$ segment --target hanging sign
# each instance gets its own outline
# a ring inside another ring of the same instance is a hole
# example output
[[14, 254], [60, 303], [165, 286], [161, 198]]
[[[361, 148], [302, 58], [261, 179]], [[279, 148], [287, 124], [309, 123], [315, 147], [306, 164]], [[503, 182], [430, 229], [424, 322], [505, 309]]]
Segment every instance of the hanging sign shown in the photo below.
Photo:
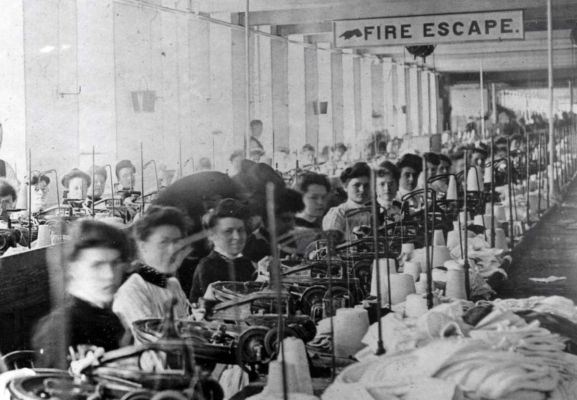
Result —
[[513, 11], [483, 12], [459, 14], [432, 15], [422, 16], [381, 18], [350, 20], [339, 20], [333, 22], [334, 45], [338, 48], [374, 46], [432, 44], [478, 41], [513, 40], [524, 39], [523, 11], [518, 9]]

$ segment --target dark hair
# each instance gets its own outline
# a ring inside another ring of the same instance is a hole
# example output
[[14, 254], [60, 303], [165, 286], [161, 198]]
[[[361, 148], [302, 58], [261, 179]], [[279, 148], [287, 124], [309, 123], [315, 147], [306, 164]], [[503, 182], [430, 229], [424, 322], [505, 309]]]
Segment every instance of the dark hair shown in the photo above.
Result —
[[[275, 215], [279, 215], [286, 212], [297, 213], [304, 209], [304, 205], [301, 193], [300, 193], [293, 189], [285, 188], [278, 188], [278, 190], [275, 190]], [[265, 222], [267, 219], [267, 214], [265, 213]]]
[[200, 159], [198, 164], [199, 168], [210, 169], [212, 168], [211, 162], [209, 158], [205, 157], [200, 158]]
[[436, 166], [437, 166], [440, 164], [440, 160], [438, 154], [431, 152], [427, 152], [423, 154], [423, 156], [424, 160], [428, 163], [430, 163]]
[[323, 186], [327, 189], [327, 193], [331, 191], [331, 186], [329, 181], [326, 175], [319, 174], [315, 173], [304, 173], [301, 178], [298, 186], [298, 190], [302, 193], [306, 193], [310, 185], [318, 185]]
[[240, 157], [244, 158], [244, 151], [242, 150], [237, 150], [233, 152], [232, 152], [229, 158], [229, 161], [232, 162], [235, 158]]
[[43, 174], [39, 174], [41, 175], [33, 175], [30, 184], [33, 185], [37, 185], [39, 182], [44, 181], [48, 186], [50, 183], [50, 178], [47, 176]]
[[392, 162], [388, 161], [384, 161], [378, 165], [377, 175], [382, 176], [388, 174], [392, 175], [395, 181], [398, 182], [400, 178], [400, 172], [399, 170]]
[[397, 168], [401, 171], [404, 167], [408, 167], [414, 169], [417, 175], [421, 173], [422, 169], [422, 159], [418, 155], [409, 153], [404, 155], [397, 163]]
[[190, 223], [188, 218], [182, 211], [175, 207], [153, 205], [148, 208], [142, 217], [134, 222], [133, 229], [135, 239], [141, 241], [146, 241], [156, 227], [168, 225], [177, 227], [181, 232], [183, 236], [187, 234], [187, 232], [190, 227]]
[[127, 261], [131, 256], [131, 248], [127, 236], [119, 229], [109, 224], [100, 221], [89, 219], [83, 219], [76, 222], [72, 227], [69, 233], [72, 240], [65, 244], [66, 261], [75, 261], [82, 250], [92, 248], [105, 248], [119, 250], [122, 261]]
[[203, 229], [211, 229], [215, 227], [220, 219], [225, 218], [234, 218], [242, 220], [246, 224], [250, 216], [249, 208], [240, 201], [232, 198], [228, 198], [220, 201], [216, 207], [205, 214], [202, 219]]
[[74, 168], [67, 174], [63, 177], [61, 181], [62, 185], [66, 188], [68, 188], [71, 179], [79, 177], [85, 180], [86, 182], [87, 187], [91, 185], [91, 177], [86, 173], [82, 171], [77, 168]]
[[341, 142], [337, 143], [336, 143], [333, 149], [333, 151], [339, 150], [343, 150], [341, 151], [345, 152], [347, 151], [347, 147]]
[[451, 160], [453, 161], [457, 161], [464, 158], [464, 150], [461, 148], [457, 148], [451, 155]]
[[107, 179], [107, 171], [105, 167], [103, 167], [95, 165], [93, 169], [92, 166], [89, 170], [90, 175], [91, 174], [103, 176], [106, 181]]
[[135, 167], [130, 160], [121, 160], [116, 164], [115, 171], [116, 177], [119, 178], [119, 174], [121, 169], [127, 168], [131, 168], [134, 174], [135, 172], [136, 174], [136, 169]]
[[452, 162], [450, 158], [446, 155], [441, 153], [437, 155], [439, 159], [440, 162], [446, 162], [450, 167], [452, 164]]
[[17, 196], [16, 192], [14, 188], [9, 182], [4, 179], [0, 178], [0, 197], [1, 197], [11, 196], [14, 202], [15, 200], [16, 202]]
[[250, 121], [250, 127], [255, 127], [253, 126], [261, 125], [262, 127], [263, 123], [261, 120], [255, 119]]
[[370, 178], [371, 174], [370, 168], [367, 163], [363, 162], [357, 162], [352, 166], [347, 168], [341, 173], [340, 178], [341, 182], [345, 185], [349, 180], [360, 177], [366, 177]]
[[302, 148], [302, 152], [307, 151], [313, 151], [314, 153], [315, 149], [311, 144], [304, 144]]

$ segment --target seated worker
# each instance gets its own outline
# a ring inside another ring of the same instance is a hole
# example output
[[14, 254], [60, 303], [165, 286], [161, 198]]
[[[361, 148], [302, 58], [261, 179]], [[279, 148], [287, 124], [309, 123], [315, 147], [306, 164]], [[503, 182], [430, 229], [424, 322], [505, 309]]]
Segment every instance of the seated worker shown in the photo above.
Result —
[[423, 158], [425, 160], [427, 168], [427, 174], [428, 178], [430, 178], [436, 176], [438, 172], [438, 168], [440, 164], [440, 160], [437, 154], [432, 152], [426, 152], [428, 153], [424, 153]]
[[84, 200], [87, 195], [87, 190], [91, 183], [91, 179], [89, 175], [82, 171], [76, 168], [74, 168], [67, 174], [61, 180], [62, 184], [66, 189], [66, 193], [65, 198], [69, 200]]
[[[47, 206], [47, 197], [49, 190], [50, 178], [45, 175], [42, 174], [38, 175], [33, 175], [31, 182], [32, 186], [32, 190], [31, 209], [33, 213], [38, 213], [43, 211]], [[27, 184], [21, 186], [21, 190], [20, 195], [27, 199], [28, 197], [28, 189]]]
[[8, 181], [4, 178], [0, 178], [0, 229], [8, 229], [11, 227], [10, 220], [10, 216], [8, 211], [14, 209], [14, 207], [17, 197], [16, 191]]
[[89, 174], [94, 177], [93, 185], [88, 188], [87, 195], [87, 199], [92, 200], [92, 196], [94, 195], [94, 200], [99, 201], [102, 197], [106, 188], [107, 176], [107, 172], [105, 168], [100, 166], [94, 166], [94, 171], [90, 167]]
[[402, 201], [403, 196], [414, 191], [417, 187], [418, 177], [422, 170], [423, 164], [421, 157], [414, 154], [405, 154], [397, 163], [397, 167], [400, 173], [399, 184], [399, 188], [397, 196], [397, 201]]
[[[439, 161], [439, 165], [437, 169], [437, 175], [445, 175], [450, 173], [451, 169], [452, 163], [450, 159], [447, 155], [443, 154], [438, 154]], [[433, 189], [441, 193], [446, 193], [448, 188], [449, 178], [443, 178], [435, 181], [432, 185]]]
[[130, 192], [134, 190], [136, 169], [130, 160], [122, 160], [118, 162], [115, 168], [115, 172], [118, 182], [115, 186], [115, 192]]
[[230, 199], [223, 199], [215, 209], [209, 211], [203, 218], [203, 225], [208, 234], [209, 240], [213, 243], [213, 248], [209, 255], [203, 258], [198, 265], [194, 273], [190, 298], [191, 302], [195, 303], [205, 295], [206, 290], [211, 283], [221, 281], [235, 281], [244, 282], [254, 280], [255, 276], [255, 270], [250, 260], [242, 255], [247, 237], [247, 223], [249, 216], [248, 208], [244, 206], [238, 200]]
[[295, 224], [298, 227], [317, 229], [322, 229], [322, 218], [326, 211], [328, 196], [331, 190], [331, 186], [326, 176], [314, 173], [305, 173], [300, 180], [297, 188], [302, 195], [302, 199], [304, 204], [304, 209], [296, 215]]
[[164, 318], [165, 306], [172, 298], [176, 299], [175, 312], [176, 319], [186, 317], [190, 314], [187, 297], [183, 291], [179, 282], [174, 276], [185, 257], [192, 251], [191, 238], [185, 237], [188, 231], [188, 222], [184, 214], [177, 207], [151, 206], [140, 219], [136, 220], [133, 227], [133, 233], [138, 252], [137, 259], [132, 266], [134, 271], [122, 285], [116, 294], [112, 308], [127, 328], [132, 329], [132, 323], [137, 320], [149, 318]]
[[385, 217], [389, 220], [397, 221], [400, 220], [400, 203], [396, 199], [399, 183], [399, 170], [394, 164], [388, 161], [385, 161], [378, 165], [376, 176], [376, 189], [377, 201], [380, 207], [380, 217], [381, 223], [384, 223]]
[[80, 345], [89, 345], [101, 347], [106, 351], [114, 350], [124, 344], [125, 330], [121, 322], [110, 308], [114, 294], [120, 284], [124, 265], [130, 257], [130, 247], [125, 234], [116, 228], [101, 222], [90, 219], [83, 219], [74, 224], [70, 233], [72, 240], [65, 245], [65, 270], [67, 277], [67, 298], [64, 303], [39, 322], [32, 341], [34, 347], [40, 354], [37, 366], [67, 369], [66, 359], [70, 346], [74, 348]]
[[371, 225], [370, 213], [362, 213], [347, 219], [347, 213], [355, 210], [364, 207], [370, 198], [370, 180], [371, 174], [370, 167], [365, 162], [357, 162], [352, 166], [345, 169], [341, 174], [340, 179], [347, 194], [347, 200], [343, 203], [330, 209], [324, 217], [322, 224], [323, 230], [334, 230], [342, 232], [345, 236], [345, 240], [353, 240], [352, 229], [361, 225]]
[[[303, 210], [304, 206], [301, 194], [294, 190], [286, 188], [278, 188], [275, 192], [275, 206], [276, 228], [276, 234], [279, 241], [280, 253], [281, 258], [294, 255], [296, 251], [290, 233], [295, 227], [295, 214]], [[268, 229], [268, 217], [266, 213], [262, 216], [263, 224], [254, 232], [249, 235], [243, 254], [254, 263], [260, 262], [263, 258], [271, 255], [270, 235]]]

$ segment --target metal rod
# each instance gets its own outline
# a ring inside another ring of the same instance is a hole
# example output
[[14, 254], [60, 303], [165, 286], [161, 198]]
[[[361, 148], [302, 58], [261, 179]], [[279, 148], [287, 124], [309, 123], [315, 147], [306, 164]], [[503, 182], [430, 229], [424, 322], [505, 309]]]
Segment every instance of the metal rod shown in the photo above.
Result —
[[510, 234], [510, 249], [513, 250], [514, 246], [514, 231], [513, 208], [513, 202], [514, 200], [512, 194], [512, 163], [510, 157], [510, 136], [507, 139], [507, 176], [508, 186], [509, 208], [509, 216], [510, 222], [509, 220]]
[[[330, 326], [330, 335], [332, 343], [335, 343], [334, 338], [334, 297], [333, 293], [332, 270], [332, 260], [333, 236], [329, 233], [327, 236], [327, 271], [328, 283], [329, 305], [328, 314], [329, 312]], [[331, 348], [331, 381], [334, 381], [336, 374], [336, 352], [334, 344]]]
[[527, 141], [526, 146], [525, 156], [526, 166], [526, 222], [528, 226], [530, 223], [530, 167], [529, 156], [528, 137], [529, 136], [525, 135]]
[[245, 0], [245, 16], [244, 21], [245, 27], [244, 31], [245, 35], [245, 89], [245, 103], [246, 121], [244, 147], [245, 145], [245, 157], [250, 159], [250, 147], [251, 131], [250, 127], [251, 117], [250, 103], [251, 79], [250, 68], [251, 64], [250, 51], [250, 29], [249, 22], [250, 4], [250, 0]]
[[182, 139], [179, 139], [179, 177], [181, 178], [183, 177], [183, 173], [182, 156]]
[[[31, 150], [29, 147], [28, 152], [28, 209], [28, 248], [31, 249], [32, 233], [32, 176], [32, 169], [31, 154]], [[56, 182], [56, 183], [57, 186], [60, 183]]]
[[468, 171], [469, 167], [468, 160], [469, 155], [467, 150], [465, 150], [464, 155], [465, 162], [464, 185], [464, 225], [464, 252], [462, 253], [464, 262], [465, 282], [467, 300], [470, 296], [470, 278], [469, 274], [468, 251], [468, 206], [467, 195], [468, 189], [467, 185], [468, 177]]
[[94, 206], [95, 200], [95, 148], [93, 145], [92, 150], [92, 195], [91, 208], [92, 218], [95, 218], [95, 204]]
[[542, 153], [541, 132], [538, 131], [538, 171], [537, 175], [538, 187], [538, 197], [537, 216], [540, 217], [541, 209], [541, 197], [542, 175]]
[[144, 193], [144, 163], [143, 158], [144, 160], [143, 153], [143, 144], [141, 141], [140, 146], [140, 155], [141, 175], [141, 191], [142, 189], [141, 198], [141, 215], [145, 214], [144, 213], [145, 204]]
[[429, 250], [429, 236], [428, 221], [429, 217], [428, 196], [428, 170], [426, 161], [423, 157], [424, 188], [424, 235], [425, 257], [426, 264], [427, 286], [427, 305], [428, 309], [432, 309], [434, 305], [433, 302], [433, 288], [432, 265], [432, 260], [430, 256]]
[[[555, 199], [555, 184], [554, 169], [555, 155], [554, 151], [555, 147], [554, 138], [554, 109], [553, 84], [554, 86], [553, 77], [553, 54], [552, 23], [552, 0], [547, 0], [547, 25], [548, 59], [548, 78], [549, 100], [549, 159], [550, 157], [549, 166], [549, 170], [548, 197], [551, 199]], [[548, 208], [550, 205], [548, 199]]]
[[[376, 223], [377, 208], [376, 193], [376, 175], [374, 169], [371, 167], [371, 209], [373, 221], [373, 235], [374, 257], [374, 267], [376, 271], [377, 304], [377, 315], [378, 337], [376, 355], [384, 354], [384, 347], [382, 335], [381, 309], [382, 305], [382, 299], [381, 276], [379, 257], [378, 236], [378, 223]], [[390, 299], [391, 295], [389, 289], [389, 308], [392, 304]], [[389, 273], [389, 283], [390, 281], [390, 270]]]
[[484, 118], [485, 114], [484, 101], [485, 103], [484, 96], [484, 82], [483, 63], [481, 59], [480, 64], [480, 69], [479, 73], [480, 77], [480, 90], [481, 112], [481, 133], [480, 138], [483, 139], [485, 138], [485, 120]]
[[282, 301], [282, 297], [281, 293], [282, 289], [280, 266], [280, 258], [278, 248], [276, 226], [275, 203], [275, 187], [272, 182], [268, 182], [266, 186], [267, 210], [268, 227], [270, 238], [272, 260], [270, 266], [270, 273], [272, 288], [276, 293], [277, 308], [278, 314], [278, 329], [279, 352], [281, 363], [283, 389], [283, 399], [288, 400], [287, 376], [283, 342], [284, 336], [284, 327]]
[[[495, 166], [495, 142], [494, 138], [495, 130], [491, 134], [491, 162], [490, 166], [491, 170], [490, 195], [491, 213], [491, 222], [490, 243], [492, 248], [496, 247], [495, 246], [495, 232], [494, 209], [494, 189], [495, 181], [494, 183], [495, 172], [494, 174]], [[496, 85], [492, 84], [492, 91], [494, 97], [494, 89]]]

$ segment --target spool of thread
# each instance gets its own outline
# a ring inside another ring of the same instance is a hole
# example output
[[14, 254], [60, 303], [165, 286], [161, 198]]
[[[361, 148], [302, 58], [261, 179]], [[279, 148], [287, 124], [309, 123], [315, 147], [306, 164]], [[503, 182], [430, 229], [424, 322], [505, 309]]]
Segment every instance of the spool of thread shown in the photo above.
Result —
[[421, 272], [421, 265], [419, 262], [415, 261], [405, 261], [403, 268], [403, 273], [406, 274], [413, 276], [415, 282], [417, 281]]
[[[288, 337], [283, 340], [284, 349], [284, 353], [286, 365], [290, 366], [294, 369], [296, 384], [295, 386], [289, 385], [289, 391], [297, 393], [313, 394], [313, 388], [307, 356], [307, 354], [304, 342], [300, 339], [292, 337]], [[337, 324], [337, 319], [335, 319], [335, 346], [337, 346], [337, 338], [344, 333], [346, 336], [347, 332], [340, 332], [349, 329], [359, 331], [357, 326], [349, 326], [345, 329]], [[360, 337], [362, 338], [366, 332], [369, 323], [368, 318], [368, 311], [362, 310], [366, 314], [366, 329]], [[361, 325], [362, 318], [356, 318], [354, 321], [355, 324]], [[353, 309], [346, 309], [346, 311], [358, 311]], [[339, 347], [335, 348], [338, 352]], [[337, 309], [337, 318], [339, 313]], [[352, 322], [354, 319], [348, 319]], [[282, 385], [281, 390], [282, 393]]]
[[495, 248], [505, 250], [509, 249], [508, 248], [507, 240], [505, 232], [502, 228], [498, 228], [496, 229], [495, 230]]
[[[404, 302], [407, 295], [416, 292], [415, 282], [413, 276], [406, 274], [390, 274], [391, 299], [392, 305], [398, 304]], [[381, 305], [386, 306], [388, 302], [388, 278], [386, 273], [381, 273], [381, 295], [382, 293]], [[373, 296], [377, 296], [377, 287], [376, 270], [373, 268], [370, 294]]]
[[[370, 324], [367, 310], [355, 308], [351, 309], [342, 308], [338, 309], [334, 320], [334, 339], [335, 353], [337, 357], [348, 358], [352, 356], [365, 347], [362, 340], [368, 330]], [[310, 381], [310, 374], [308, 374], [308, 365], [307, 367], [308, 378]], [[304, 355], [306, 362], [306, 351]], [[311, 389], [310, 394], [312, 394], [312, 382]], [[303, 350], [304, 351], [304, 343]]]
[[454, 201], [458, 199], [457, 183], [454, 175], [450, 175], [449, 180], [448, 187], [446, 195], [446, 200]]
[[485, 167], [484, 174], [484, 180], [483, 178], [484, 183], [491, 183], [493, 172], [493, 166], [491, 165], [487, 167]]
[[425, 294], [427, 290], [427, 281], [428, 281], [426, 273], [421, 273], [419, 277], [419, 281], [415, 284], [416, 292], [418, 294]]
[[[465, 211], [461, 211], [459, 214], [459, 220], [462, 226], [463, 225], [465, 224], [465, 219], [466, 215]], [[471, 223], [470, 218], [468, 221], [469, 225]]]
[[447, 246], [434, 246], [433, 251], [433, 256], [432, 260], [431, 265], [433, 268], [438, 267], [443, 265], [446, 261], [451, 260], [451, 257], [450, 252]]
[[444, 232], [441, 230], [436, 230], [434, 231], [433, 240], [433, 245], [436, 246], [445, 246], [446, 244], [444, 236]]
[[[267, 379], [267, 383], [262, 393], [264, 398], [282, 398], [283, 392], [282, 363], [276, 360], [269, 363], [269, 369]], [[300, 387], [298, 380], [296, 376], [296, 371], [294, 366], [287, 363], [285, 363], [285, 368], [287, 380], [287, 391], [290, 393], [298, 393], [297, 391]], [[288, 352], [285, 349], [285, 361]]]
[[48, 225], [44, 224], [45, 225], [39, 225], [38, 230], [37, 247], [43, 247], [48, 246], [52, 244], [50, 227]]
[[[485, 225], [486, 228], [490, 230], [492, 225], [491, 226], [492, 219], [491, 215], [484, 215], [483, 218]], [[497, 222], [495, 222], [495, 226], [498, 226]]]
[[468, 172], [467, 175], [467, 191], [472, 192], [476, 192], [480, 191], [480, 182], [481, 176], [477, 173], [479, 172], [475, 167], [471, 167]]
[[457, 299], [466, 299], [465, 272], [461, 265], [457, 265], [459, 266], [448, 269], [447, 274], [446, 287], [444, 296]]
[[405, 304], [405, 316], [411, 318], [417, 318], [424, 314], [428, 311], [427, 301], [425, 297], [421, 294], [411, 294], [407, 296]]

